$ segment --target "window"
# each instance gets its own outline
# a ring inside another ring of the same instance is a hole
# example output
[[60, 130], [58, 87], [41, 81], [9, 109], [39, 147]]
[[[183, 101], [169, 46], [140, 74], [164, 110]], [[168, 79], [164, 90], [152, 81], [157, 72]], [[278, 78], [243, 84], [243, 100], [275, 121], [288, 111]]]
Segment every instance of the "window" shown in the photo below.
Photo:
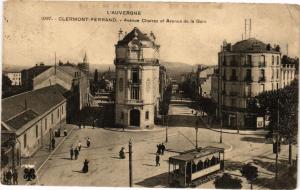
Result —
[[279, 76], [279, 69], [277, 69], [276, 73], [276, 77], [278, 80]]
[[264, 92], [265, 90], [265, 84], [261, 84], [260, 87], [261, 88], [261, 92]]
[[274, 84], [272, 82], [272, 90], [274, 90]]
[[25, 132], [23, 136], [23, 140], [24, 148], [28, 147], [27, 146], [27, 134]]
[[236, 107], [236, 99], [231, 99], [231, 105], [232, 107]]
[[252, 64], [252, 56], [251, 55], [247, 55], [247, 65], [251, 66]]
[[55, 123], [54, 122], [53, 113], [51, 113], [51, 124]]
[[63, 116], [64, 112], [64, 105], [62, 105], [62, 110], [61, 108], [62, 114]]
[[274, 55], [272, 55], [272, 65], [274, 65]]
[[131, 89], [131, 99], [139, 99], [139, 87], [132, 86]]
[[251, 85], [247, 85], [245, 89], [245, 94], [247, 97], [251, 96]]
[[38, 125], [36, 125], [36, 138], [38, 138]]
[[274, 69], [272, 69], [272, 79], [274, 79], [274, 73], [275, 73]]
[[148, 120], [149, 118], [149, 111], [146, 111], [145, 115], [145, 119]]
[[279, 65], [279, 56], [277, 56], [277, 65]]
[[224, 68], [223, 73], [223, 80], [226, 80], [226, 70]]
[[237, 70], [233, 69], [232, 70], [231, 80], [235, 81], [236, 79], [237, 81], [236, 71]]
[[132, 69], [132, 83], [134, 84], [138, 84], [139, 82], [139, 70], [137, 69]]
[[265, 66], [265, 55], [261, 55], [260, 60], [260, 66]]
[[123, 78], [120, 78], [119, 81], [119, 91], [122, 92], [123, 90]]
[[276, 84], [276, 88], [278, 91], [279, 87], [279, 83]]
[[57, 118], [59, 118], [59, 112], [60, 114], [59, 109], [59, 107], [57, 110]]
[[260, 71], [260, 76], [259, 80], [261, 81], [265, 81], [265, 71], [266, 70], [262, 69]]
[[252, 74], [251, 69], [247, 69], [246, 72], [246, 81], [251, 81], [252, 79]]

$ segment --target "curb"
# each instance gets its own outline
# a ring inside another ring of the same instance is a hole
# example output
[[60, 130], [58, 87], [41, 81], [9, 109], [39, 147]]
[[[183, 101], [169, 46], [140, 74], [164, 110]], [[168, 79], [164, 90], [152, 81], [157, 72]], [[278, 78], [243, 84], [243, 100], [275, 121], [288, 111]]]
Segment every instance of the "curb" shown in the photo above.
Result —
[[165, 127], [155, 127], [152, 129], [124, 129], [124, 130], [120, 128], [111, 128], [103, 127], [102, 129], [110, 131], [119, 132], [134, 132], [132, 133], [137, 132], [157, 132], [162, 131], [166, 129]]

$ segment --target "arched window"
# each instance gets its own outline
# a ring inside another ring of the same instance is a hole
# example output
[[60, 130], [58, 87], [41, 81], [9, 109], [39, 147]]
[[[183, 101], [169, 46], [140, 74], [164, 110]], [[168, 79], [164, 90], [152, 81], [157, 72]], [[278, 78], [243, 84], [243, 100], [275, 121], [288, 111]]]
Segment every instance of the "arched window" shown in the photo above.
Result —
[[120, 78], [119, 81], [119, 91], [122, 92], [123, 90], [123, 78]]

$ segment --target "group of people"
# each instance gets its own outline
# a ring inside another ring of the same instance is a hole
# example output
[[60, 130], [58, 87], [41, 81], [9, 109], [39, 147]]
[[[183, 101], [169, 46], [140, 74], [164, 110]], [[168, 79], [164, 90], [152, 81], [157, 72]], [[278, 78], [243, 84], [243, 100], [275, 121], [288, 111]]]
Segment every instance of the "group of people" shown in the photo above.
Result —
[[[73, 156], [75, 160], [77, 160], [79, 155], [79, 153], [81, 150], [82, 146], [81, 141], [79, 141], [77, 146], [74, 148], [72, 147], [74, 146], [71, 147], [70, 152], [70, 159], [73, 160]], [[89, 136], [86, 141], [87, 148], [89, 148], [91, 143]]]
[[[79, 129], [84, 128], [86, 127], [84, 119], [83, 121], [80, 121], [78, 125]], [[98, 123], [98, 119], [94, 119], [92, 122], [92, 126], [93, 130], [97, 125]]]
[[164, 152], [166, 148], [164, 144], [162, 143], [157, 145], [156, 160], [156, 166], [160, 166], [160, 155], [164, 155]]
[[11, 167], [7, 170], [3, 170], [2, 179], [2, 183], [8, 185], [18, 185], [18, 171], [16, 169], [12, 169]]
[[[82, 147], [81, 141], [79, 141], [77, 146], [74, 149], [73, 146], [71, 147], [70, 152], [70, 158], [72, 161], [74, 156], [74, 160], [77, 160]], [[88, 171], [88, 164], [89, 162], [86, 158], [83, 164], [82, 172], [85, 173], [89, 172]], [[89, 148], [91, 144], [91, 141], [89, 137], [88, 137], [86, 141], [86, 147]]]

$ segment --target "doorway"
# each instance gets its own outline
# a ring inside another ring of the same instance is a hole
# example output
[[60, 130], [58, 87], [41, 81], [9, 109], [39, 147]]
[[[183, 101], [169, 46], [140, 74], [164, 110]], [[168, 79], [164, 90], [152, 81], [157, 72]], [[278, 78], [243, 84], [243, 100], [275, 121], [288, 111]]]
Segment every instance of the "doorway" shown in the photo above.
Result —
[[130, 126], [132, 126], [139, 127], [140, 125], [140, 111], [137, 109], [132, 109], [130, 112]]

